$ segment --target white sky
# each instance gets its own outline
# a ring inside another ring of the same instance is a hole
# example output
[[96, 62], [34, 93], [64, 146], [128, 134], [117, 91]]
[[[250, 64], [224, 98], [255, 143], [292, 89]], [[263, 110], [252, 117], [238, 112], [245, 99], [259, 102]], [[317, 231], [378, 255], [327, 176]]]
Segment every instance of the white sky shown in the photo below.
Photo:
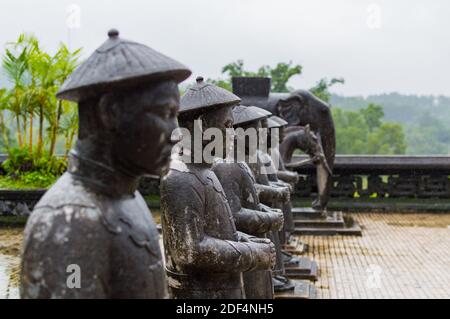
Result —
[[[304, 68], [303, 74], [292, 79], [290, 85], [296, 88], [309, 88], [321, 77], [344, 77], [347, 84], [334, 88], [334, 92], [349, 95], [362, 95], [395, 91], [414, 94], [439, 94], [450, 95], [450, 0], [392, 0], [388, 1], [342, 0], [132, 0], [0, 0], [0, 45], [15, 39], [21, 32], [33, 32], [42, 42], [45, 48], [53, 51], [61, 40], [67, 42], [66, 9], [69, 4], [76, 3], [81, 9], [81, 28], [72, 31], [71, 44], [73, 48], [83, 46], [85, 57], [105, 40], [107, 30], [112, 27], [119, 28], [122, 37], [144, 43], [188, 65], [197, 76], [218, 77], [223, 65], [242, 58], [249, 69], [253, 70], [264, 64], [273, 65], [280, 61], [291, 61], [301, 64]], [[377, 8], [381, 10], [377, 20]]]

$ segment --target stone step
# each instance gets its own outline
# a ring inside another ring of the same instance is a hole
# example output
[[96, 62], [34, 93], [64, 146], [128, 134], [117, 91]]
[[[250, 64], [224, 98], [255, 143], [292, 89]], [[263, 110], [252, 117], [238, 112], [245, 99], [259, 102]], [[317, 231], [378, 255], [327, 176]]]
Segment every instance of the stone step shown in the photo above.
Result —
[[344, 217], [342, 212], [328, 212], [327, 215], [320, 218], [316, 218], [312, 219], [313, 218], [303, 219], [295, 219], [294, 222], [296, 227], [301, 228], [334, 228], [345, 227], [345, 222]]
[[317, 292], [315, 287], [311, 282], [304, 280], [292, 280], [295, 284], [295, 289], [291, 291], [284, 292], [278, 293], [275, 294], [275, 299], [315, 299], [317, 295]]
[[328, 228], [306, 227], [296, 227], [294, 233], [294, 234], [299, 235], [303, 235], [326, 236], [334, 236], [338, 235], [347, 236], [362, 236], [362, 231], [359, 225], [356, 223], [350, 226], [346, 225], [345, 227], [333, 228]]
[[311, 208], [307, 208], [300, 207], [298, 208], [293, 208], [292, 211], [294, 218], [295, 219], [318, 219], [323, 217], [323, 213], [320, 211], [315, 210]]
[[314, 281], [318, 281], [318, 267], [317, 262], [313, 261], [306, 257], [298, 257], [300, 260], [300, 264], [297, 266], [285, 266], [285, 272], [287, 277], [291, 279], [297, 279]]
[[339, 221], [331, 220], [297, 220], [299, 221], [295, 221], [295, 227], [300, 228], [345, 228], [345, 224], [344, 220]]
[[282, 246], [282, 250], [294, 255], [301, 255], [307, 252], [309, 248], [307, 244], [301, 241], [297, 238], [292, 236], [288, 244]]

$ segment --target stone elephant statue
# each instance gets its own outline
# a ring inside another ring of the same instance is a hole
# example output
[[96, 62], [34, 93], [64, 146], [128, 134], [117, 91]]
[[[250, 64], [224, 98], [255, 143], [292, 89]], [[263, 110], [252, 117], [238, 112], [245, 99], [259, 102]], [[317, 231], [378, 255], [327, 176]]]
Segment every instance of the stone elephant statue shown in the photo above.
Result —
[[[308, 125], [318, 138], [322, 146], [323, 150], [329, 169], [332, 171], [334, 166], [336, 145], [336, 136], [335, 129], [330, 107], [328, 104], [316, 97], [310, 92], [306, 90], [298, 90], [291, 93], [270, 93], [271, 82], [271, 78], [251, 77], [235, 77], [233, 80], [233, 92], [242, 99], [241, 104], [249, 106], [254, 105], [263, 108], [284, 119], [290, 124], [285, 130], [285, 135], [296, 131], [300, 127]], [[327, 171], [318, 166], [318, 184], [325, 184], [320, 199], [313, 204], [314, 208], [325, 210], [328, 203], [329, 196], [332, 188], [332, 177]]]
[[[317, 136], [322, 146], [324, 155], [330, 170], [332, 171], [334, 166], [336, 147], [336, 136], [334, 123], [329, 105], [316, 97], [311, 92], [304, 90], [297, 90], [286, 97], [279, 99], [272, 111], [273, 112], [287, 121], [290, 124], [285, 133], [288, 134], [291, 126], [294, 132], [296, 126], [304, 126], [309, 125], [311, 129]], [[330, 192], [332, 188], [332, 176], [324, 169], [319, 166], [317, 171], [319, 184], [324, 184], [324, 189], [318, 191], [323, 192], [318, 200], [314, 203], [314, 208], [325, 210], [328, 203]]]

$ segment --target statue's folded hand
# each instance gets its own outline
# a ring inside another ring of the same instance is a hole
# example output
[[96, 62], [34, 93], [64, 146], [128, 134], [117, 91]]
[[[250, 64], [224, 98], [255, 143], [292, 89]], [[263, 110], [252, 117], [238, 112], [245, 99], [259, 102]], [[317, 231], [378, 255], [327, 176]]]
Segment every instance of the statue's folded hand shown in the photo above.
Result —
[[261, 270], [274, 269], [276, 262], [276, 249], [274, 245], [271, 240], [264, 238], [251, 237], [250, 240], [251, 248], [253, 253], [254, 259], [254, 270]]
[[286, 202], [290, 201], [290, 195], [291, 193], [289, 188], [287, 187], [279, 187], [279, 193], [278, 191], [279, 199], [279, 200]]
[[265, 213], [268, 220], [268, 224], [270, 225], [270, 229], [266, 230], [269, 231], [279, 231], [283, 228], [284, 222], [284, 215], [282, 211], [277, 209], [275, 209]]

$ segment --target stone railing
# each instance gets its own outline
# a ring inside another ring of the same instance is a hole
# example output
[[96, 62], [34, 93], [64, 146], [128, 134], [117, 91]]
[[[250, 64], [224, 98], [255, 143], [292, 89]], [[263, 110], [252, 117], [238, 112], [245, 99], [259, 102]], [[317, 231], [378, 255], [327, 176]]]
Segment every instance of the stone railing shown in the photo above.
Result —
[[[450, 198], [450, 157], [444, 156], [336, 156], [334, 171], [332, 197], [339, 198], [351, 198], [355, 197], [368, 198]], [[297, 197], [312, 197], [316, 191], [315, 168], [311, 165], [297, 169], [297, 172], [302, 175], [302, 180], [297, 186]], [[302, 156], [294, 156], [293, 162], [307, 158]]]
[[33, 209], [36, 204], [44, 194], [46, 190], [10, 190], [0, 189], [0, 216], [20, 216], [27, 217]]
[[[337, 156], [334, 172], [334, 183], [332, 193], [332, 197], [336, 199], [348, 199], [359, 198], [370, 202], [373, 198], [378, 201], [389, 198], [426, 199], [446, 200], [450, 199], [450, 157], [442, 156]], [[0, 215], [17, 216], [27, 216], [37, 202], [46, 190], [0, 190]], [[316, 193], [315, 169], [311, 164], [296, 170], [301, 176], [301, 180], [297, 186], [295, 199], [305, 199], [313, 198]], [[159, 180], [145, 179], [141, 183], [140, 191], [144, 195], [154, 195], [159, 196]], [[294, 161], [306, 159], [302, 156], [294, 156]], [[156, 198], [152, 206], [158, 206]]]

